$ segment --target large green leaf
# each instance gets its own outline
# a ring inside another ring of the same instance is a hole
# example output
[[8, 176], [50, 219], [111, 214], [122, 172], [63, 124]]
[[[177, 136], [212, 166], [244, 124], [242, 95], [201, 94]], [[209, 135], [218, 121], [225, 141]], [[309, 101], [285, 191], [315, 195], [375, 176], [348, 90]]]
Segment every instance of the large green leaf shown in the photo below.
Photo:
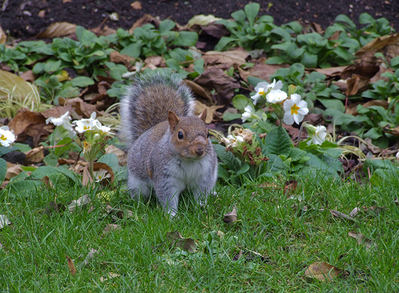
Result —
[[290, 150], [293, 146], [290, 138], [288, 134], [285, 129], [280, 126], [275, 128], [267, 134], [265, 141], [266, 153], [269, 154], [277, 154], [275, 155], [283, 154], [288, 155], [290, 151]]

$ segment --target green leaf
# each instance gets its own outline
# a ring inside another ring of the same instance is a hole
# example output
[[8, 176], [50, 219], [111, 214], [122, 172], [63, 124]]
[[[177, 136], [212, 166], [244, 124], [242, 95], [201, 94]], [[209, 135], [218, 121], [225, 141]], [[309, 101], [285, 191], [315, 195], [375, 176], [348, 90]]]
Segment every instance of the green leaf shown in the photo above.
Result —
[[79, 76], [71, 80], [73, 86], [80, 87], [86, 87], [90, 85], [93, 85], [94, 83], [93, 79], [90, 78], [85, 76]]
[[240, 119], [242, 115], [239, 113], [224, 112], [223, 116], [223, 120], [226, 121], [231, 121], [236, 119]]
[[399, 56], [392, 58], [391, 61], [391, 66], [394, 67], [398, 66], [399, 64]]
[[237, 94], [239, 95], [234, 96], [232, 100], [232, 103], [235, 108], [241, 111], [244, 111], [245, 107], [251, 102], [251, 100], [245, 96], [241, 94]]
[[62, 69], [61, 64], [61, 60], [48, 60], [44, 65], [44, 71], [47, 73], [52, 73], [57, 71], [61, 69]]
[[0, 159], [0, 186], [3, 181], [6, 175], [7, 169], [7, 165], [5, 160], [1, 158]]
[[161, 21], [159, 25], [159, 30], [161, 34], [162, 34], [173, 29], [176, 25], [172, 20], [168, 19]]
[[121, 54], [127, 55], [131, 57], [137, 58], [140, 56], [141, 52], [142, 45], [141, 42], [136, 42], [138, 43], [133, 43], [129, 45], [120, 51]]
[[177, 46], [188, 47], [195, 46], [198, 40], [198, 35], [196, 32], [182, 31], [181, 31], [176, 39], [173, 43], [173, 45]]
[[244, 23], [246, 18], [245, 12], [243, 10], [240, 10], [236, 11], [231, 14], [232, 18], [238, 22], [239, 23]]
[[318, 61], [318, 56], [314, 54], [311, 54], [305, 51], [302, 57], [302, 62], [305, 66], [309, 68], [310, 67], [317, 67]]
[[331, 99], [320, 99], [320, 98], [318, 99], [326, 109], [333, 109], [339, 111], [343, 113], [345, 112], [345, 107], [342, 101], [341, 100]]
[[267, 134], [265, 141], [266, 150], [267, 154], [274, 154], [278, 155], [283, 154], [288, 155], [290, 151], [291, 148], [293, 147], [292, 142], [288, 134], [285, 129], [280, 126], [275, 128]]
[[257, 3], [251, 3], [246, 5], [245, 5], [244, 9], [248, 20], [251, 27], [254, 25], [255, 19], [258, 14], [260, 7], [261, 6]]
[[271, 33], [277, 34], [277, 35], [281, 36], [284, 42], [290, 42], [291, 40], [291, 36], [289, 32], [285, 29], [281, 27], [276, 27], [272, 29]]
[[375, 23], [375, 20], [370, 14], [366, 13], [361, 13], [359, 17], [359, 23], [364, 25], [367, 24], [371, 24]]
[[224, 37], [226, 36], [222, 37], [216, 45], [215, 48], [216, 51], [222, 51], [227, 48], [228, 48], [228, 46], [231, 42], [236, 41], [236, 38], [228, 37]]

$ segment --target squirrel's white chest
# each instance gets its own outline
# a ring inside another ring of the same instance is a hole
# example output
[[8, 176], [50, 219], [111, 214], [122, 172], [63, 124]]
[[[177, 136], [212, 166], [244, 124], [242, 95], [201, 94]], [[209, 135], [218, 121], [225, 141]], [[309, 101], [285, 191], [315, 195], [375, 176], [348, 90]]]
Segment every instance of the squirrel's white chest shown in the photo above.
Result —
[[191, 161], [187, 161], [177, 160], [176, 163], [178, 164], [172, 164], [170, 172], [175, 178], [179, 180], [187, 186], [191, 186], [196, 184], [199, 178], [203, 177], [205, 174], [208, 166], [207, 165], [208, 163], [206, 157], [200, 160]]

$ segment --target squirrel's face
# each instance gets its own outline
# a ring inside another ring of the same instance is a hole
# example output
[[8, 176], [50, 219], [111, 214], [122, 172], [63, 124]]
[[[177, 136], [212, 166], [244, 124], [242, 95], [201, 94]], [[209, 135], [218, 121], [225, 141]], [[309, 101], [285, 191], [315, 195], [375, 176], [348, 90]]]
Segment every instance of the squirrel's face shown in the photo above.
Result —
[[197, 159], [201, 158], [206, 155], [207, 151], [208, 143], [208, 130], [204, 122], [200, 118], [196, 117], [182, 117], [174, 126], [170, 124], [170, 127], [172, 135], [172, 143], [175, 149], [183, 158], [192, 159]]

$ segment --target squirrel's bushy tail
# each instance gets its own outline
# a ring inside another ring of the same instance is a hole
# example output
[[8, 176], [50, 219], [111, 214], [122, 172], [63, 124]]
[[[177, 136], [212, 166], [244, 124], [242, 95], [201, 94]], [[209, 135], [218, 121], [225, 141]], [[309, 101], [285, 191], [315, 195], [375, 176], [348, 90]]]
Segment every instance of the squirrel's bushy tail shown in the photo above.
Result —
[[153, 126], [168, 119], [168, 111], [173, 111], [179, 116], [188, 116], [192, 115], [193, 109], [193, 98], [190, 90], [177, 75], [162, 73], [158, 73], [151, 72], [143, 74], [134, 79], [132, 86], [128, 87], [125, 96], [122, 98], [120, 107], [121, 121], [121, 126], [120, 131], [121, 137], [129, 146], [144, 132]]

